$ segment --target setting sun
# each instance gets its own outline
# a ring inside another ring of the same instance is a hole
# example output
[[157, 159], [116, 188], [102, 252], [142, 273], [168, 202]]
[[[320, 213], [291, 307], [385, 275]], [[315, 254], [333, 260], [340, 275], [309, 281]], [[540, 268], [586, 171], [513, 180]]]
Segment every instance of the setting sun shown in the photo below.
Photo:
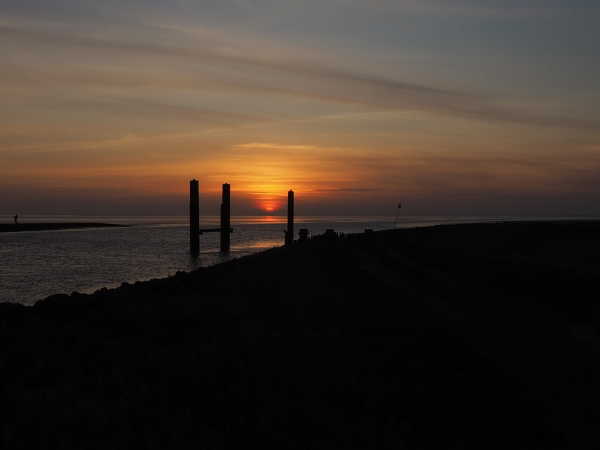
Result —
[[274, 200], [260, 200], [257, 205], [260, 210], [268, 213], [272, 213], [279, 210], [280, 209], [282, 205], [280, 201]]

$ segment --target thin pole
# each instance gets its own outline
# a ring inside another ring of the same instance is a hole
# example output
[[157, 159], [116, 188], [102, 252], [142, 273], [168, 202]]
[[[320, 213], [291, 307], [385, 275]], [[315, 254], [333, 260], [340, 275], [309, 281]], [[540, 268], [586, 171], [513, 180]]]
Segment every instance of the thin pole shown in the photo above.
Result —
[[230, 213], [230, 184], [223, 184], [222, 189], [221, 219], [220, 244], [221, 252], [229, 252], [230, 248], [230, 234], [231, 230]]
[[285, 245], [289, 246], [289, 245], [293, 244], [294, 238], [294, 193], [291, 189], [288, 193], [288, 210], [287, 208], [288, 216], [287, 229], [285, 237]]
[[400, 203], [399, 201], [397, 208], [396, 217], [395, 215], [394, 224], [394, 228], [397, 228], [397, 224], [399, 216], [400, 210], [402, 207], [401, 201]]
[[194, 256], [198, 256], [199, 254], [199, 184], [197, 180], [194, 179], [190, 181], [190, 200], [189, 211], [190, 253]]

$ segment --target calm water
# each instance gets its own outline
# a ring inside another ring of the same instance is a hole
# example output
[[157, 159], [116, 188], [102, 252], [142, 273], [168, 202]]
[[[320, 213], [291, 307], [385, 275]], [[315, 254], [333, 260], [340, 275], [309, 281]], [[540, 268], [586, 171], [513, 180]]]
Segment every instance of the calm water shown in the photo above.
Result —
[[[201, 236], [201, 253], [198, 259], [189, 258], [187, 217], [87, 217], [65, 216], [36, 216], [21, 219], [28, 222], [76, 222], [80, 221], [130, 224], [128, 228], [109, 228], [9, 233], [0, 233], [0, 300], [29, 304], [53, 294], [77, 291], [89, 293], [103, 287], [116, 287], [122, 283], [169, 276], [178, 271], [189, 271], [201, 266], [207, 266], [283, 244], [285, 224], [283, 217], [233, 217], [232, 251], [227, 257], [218, 252], [218, 232]], [[308, 228], [312, 234], [319, 234], [330, 228], [346, 233], [361, 232], [366, 228], [377, 230], [394, 228], [394, 218], [386, 217], [298, 217], [295, 229]], [[437, 217], [404, 217], [397, 222], [398, 227], [422, 226], [435, 224], [492, 221], [508, 219], [472, 217], [453, 218]], [[219, 222], [217, 217], [203, 218], [202, 226], [214, 226]], [[10, 223], [12, 217], [0, 216], [0, 223]]]

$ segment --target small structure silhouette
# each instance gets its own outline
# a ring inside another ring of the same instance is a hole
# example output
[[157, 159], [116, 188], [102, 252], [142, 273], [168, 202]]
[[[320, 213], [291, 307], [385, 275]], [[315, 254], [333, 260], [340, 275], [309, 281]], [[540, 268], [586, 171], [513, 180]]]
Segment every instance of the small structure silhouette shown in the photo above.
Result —
[[15, 214], [14, 218], [14, 222], [16, 226], [18, 223], [18, 214]]
[[304, 242], [308, 240], [309, 238], [309, 231], [307, 228], [303, 228], [299, 230], [299, 242]]
[[339, 233], [336, 233], [334, 229], [327, 229], [323, 235], [324, 238], [327, 239], [331, 240], [335, 240], [339, 237], [338, 234]]

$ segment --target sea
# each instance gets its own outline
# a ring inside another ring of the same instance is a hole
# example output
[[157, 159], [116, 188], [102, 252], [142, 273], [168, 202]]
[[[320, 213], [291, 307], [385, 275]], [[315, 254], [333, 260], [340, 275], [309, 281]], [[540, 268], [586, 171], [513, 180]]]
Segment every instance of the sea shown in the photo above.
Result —
[[[52, 215], [22, 217], [20, 221], [32, 223], [67, 222], [90, 222], [129, 225], [128, 227], [16, 232], [0, 232], [0, 302], [12, 302], [29, 305], [54, 294], [78, 292], [91, 293], [103, 287], [112, 288], [122, 284], [170, 276], [179, 271], [192, 271], [200, 267], [213, 265], [278, 246], [283, 244], [287, 218], [280, 216], [241, 216], [232, 218], [231, 250], [229, 254], [219, 253], [219, 233], [204, 233], [200, 239], [201, 250], [199, 258], [191, 258], [189, 251], [188, 217], [181, 216], [157, 217], [113, 217]], [[329, 229], [345, 233], [359, 233], [366, 229], [379, 230], [448, 224], [524, 220], [512, 217], [322, 217], [296, 217], [295, 229], [307, 228], [312, 235], [320, 234]], [[202, 217], [201, 228], [218, 227], [219, 217]], [[12, 216], [0, 216], [0, 223], [12, 223]]]

